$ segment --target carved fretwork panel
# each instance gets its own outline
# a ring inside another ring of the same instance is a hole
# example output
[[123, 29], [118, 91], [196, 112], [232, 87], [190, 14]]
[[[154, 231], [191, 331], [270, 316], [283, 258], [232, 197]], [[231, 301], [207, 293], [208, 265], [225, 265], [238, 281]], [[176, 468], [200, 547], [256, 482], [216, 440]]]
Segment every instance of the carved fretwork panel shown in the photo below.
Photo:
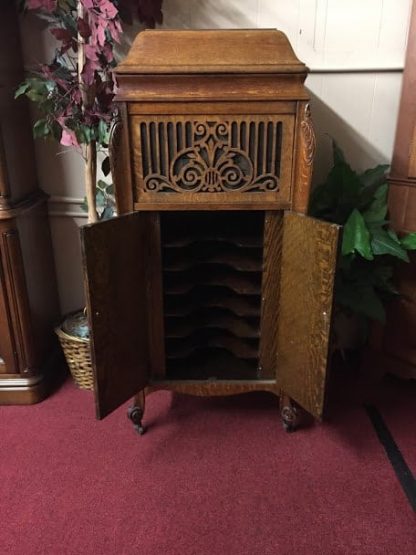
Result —
[[250, 200], [263, 199], [265, 194], [270, 199], [290, 200], [290, 189], [294, 118], [290, 116], [224, 116], [206, 115], [202, 116], [175, 116], [133, 117], [131, 123], [133, 139], [136, 201], [145, 202], [161, 195], [165, 203], [168, 196], [174, 201], [178, 201], [178, 194], [196, 195], [195, 200], [203, 196], [206, 201], [220, 200], [223, 195], [250, 194]]

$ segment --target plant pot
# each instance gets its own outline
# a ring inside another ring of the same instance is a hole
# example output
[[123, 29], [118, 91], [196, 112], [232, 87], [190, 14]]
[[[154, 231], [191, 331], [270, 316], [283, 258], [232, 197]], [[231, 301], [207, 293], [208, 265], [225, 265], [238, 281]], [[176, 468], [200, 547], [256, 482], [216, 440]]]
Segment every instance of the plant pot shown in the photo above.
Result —
[[[89, 333], [84, 331], [88, 328], [84, 311], [77, 311], [68, 315], [59, 326], [55, 327], [55, 332], [58, 337], [63, 350], [68, 367], [75, 383], [81, 389], [92, 390], [94, 385], [92, 369]], [[79, 328], [84, 332], [80, 333]], [[75, 321], [76, 325], [73, 325]]]

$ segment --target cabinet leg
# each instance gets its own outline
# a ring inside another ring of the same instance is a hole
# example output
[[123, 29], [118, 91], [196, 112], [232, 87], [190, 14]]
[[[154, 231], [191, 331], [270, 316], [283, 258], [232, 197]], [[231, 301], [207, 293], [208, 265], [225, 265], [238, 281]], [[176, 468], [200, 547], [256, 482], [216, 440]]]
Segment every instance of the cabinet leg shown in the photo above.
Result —
[[292, 400], [287, 394], [281, 393], [280, 398], [280, 413], [283, 427], [285, 431], [289, 433], [295, 431], [299, 424], [299, 410]]
[[142, 420], [144, 415], [145, 405], [145, 390], [141, 390], [135, 397], [134, 400], [134, 404], [128, 408], [128, 417], [132, 422], [136, 431], [141, 435], [143, 435], [146, 429], [143, 427]]

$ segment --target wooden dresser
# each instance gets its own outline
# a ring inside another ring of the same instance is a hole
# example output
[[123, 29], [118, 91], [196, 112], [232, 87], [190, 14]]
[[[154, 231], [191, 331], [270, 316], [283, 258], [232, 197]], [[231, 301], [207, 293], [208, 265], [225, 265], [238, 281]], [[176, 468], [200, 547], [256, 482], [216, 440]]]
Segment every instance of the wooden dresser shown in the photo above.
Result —
[[[390, 187], [389, 198], [389, 214], [391, 223], [398, 234], [416, 232], [416, 97], [415, 93], [416, 77], [416, 2], [414, 2], [411, 15], [405, 64], [393, 156], [389, 180]], [[377, 327], [374, 331], [370, 347], [366, 355], [363, 366], [373, 368], [376, 374], [391, 373], [406, 379], [416, 379], [416, 253], [410, 252], [410, 264], [402, 263], [397, 267], [395, 275], [396, 284], [401, 296], [387, 305], [387, 316], [384, 328]]]
[[284, 33], [273, 30], [197, 31], [156, 31], [140, 32], [125, 61], [117, 67], [119, 119], [112, 130], [111, 153], [119, 218], [82, 228], [88, 311], [91, 328], [97, 414], [101, 419], [133, 395], [137, 396], [129, 414], [139, 432], [143, 432], [144, 395], [160, 388], [196, 395], [227, 395], [264, 389], [280, 396], [283, 424], [288, 431], [295, 427], [299, 405], [319, 419], [323, 413], [334, 276], [339, 227], [306, 217], [315, 142], [304, 81], [308, 70], [295, 55]]
[[0, 404], [21, 404], [37, 402], [44, 398], [48, 390], [47, 365], [54, 348], [53, 324], [59, 317], [58, 302], [47, 210], [46, 195], [38, 189], [33, 144], [28, 108], [25, 100], [14, 101], [14, 91], [24, 77], [15, 1], [7, 0], [1, 9], [0, 28]]

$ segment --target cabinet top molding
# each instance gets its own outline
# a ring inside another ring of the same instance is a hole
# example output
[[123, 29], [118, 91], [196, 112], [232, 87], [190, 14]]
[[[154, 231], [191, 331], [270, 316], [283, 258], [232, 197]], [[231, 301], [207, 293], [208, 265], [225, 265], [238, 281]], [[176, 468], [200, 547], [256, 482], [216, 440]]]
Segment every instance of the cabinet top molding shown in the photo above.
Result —
[[183, 74], [240, 73], [307, 74], [307, 68], [296, 56], [286, 35], [282, 32], [274, 29], [243, 29], [239, 30], [146, 30], [138, 34], [125, 60], [117, 66], [115, 73], [120, 75], [131, 74]]

